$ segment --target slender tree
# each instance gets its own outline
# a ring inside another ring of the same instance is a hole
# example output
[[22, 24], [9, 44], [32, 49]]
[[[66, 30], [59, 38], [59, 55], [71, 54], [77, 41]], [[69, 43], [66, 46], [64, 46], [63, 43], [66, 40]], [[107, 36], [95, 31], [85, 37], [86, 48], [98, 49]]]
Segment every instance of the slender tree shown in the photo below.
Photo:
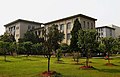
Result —
[[53, 51], [57, 51], [56, 50], [58, 47], [59, 43], [63, 40], [64, 36], [64, 34], [58, 30], [58, 26], [56, 25], [52, 25], [52, 26], [48, 28], [48, 32], [47, 33], [45, 29], [44, 38], [45, 36], [44, 40], [45, 38], [44, 45], [46, 49], [44, 50], [48, 51], [46, 53], [48, 60], [48, 72], [50, 72], [50, 62], [51, 56]]
[[28, 41], [27, 42], [23, 42], [24, 47], [26, 55], [27, 60], [29, 58], [27, 57], [31, 54], [32, 50], [32, 42]]
[[61, 61], [60, 60], [62, 56], [62, 53], [60, 49], [58, 49], [56, 53], [57, 61]]
[[[79, 53], [80, 50], [77, 43], [78, 43], [78, 39], [77, 41], [78, 37], [78, 31], [81, 30], [82, 30], [81, 24], [80, 23], [78, 19], [77, 18], [74, 22], [73, 27], [71, 33], [71, 37], [70, 48], [73, 53], [75, 52]], [[74, 55], [73, 57], [75, 62], [75, 58], [76, 56]], [[78, 59], [79, 59], [77, 56], [77, 62], [78, 64]]]
[[78, 44], [80, 49], [83, 49], [82, 53], [83, 52], [85, 52], [86, 56], [86, 66], [90, 66], [88, 65], [89, 61], [89, 57], [92, 55], [90, 55], [92, 50], [94, 50], [92, 49], [96, 47], [97, 38], [96, 40], [97, 36], [97, 32], [94, 30], [79, 30], [78, 39]]
[[12, 53], [17, 53], [17, 43], [15, 42], [11, 42], [13, 43], [10, 43], [9, 51], [11, 52], [11, 55], [16, 56]]
[[6, 55], [9, 51], [9, 42], [6, 42], [0, 41], [0, 49], [4, 56], [4, 61], [8, 61], [6, 59]]
[[113, 48], [116, 43], [114, 38], [110, 37], [106, 37], [102, 39], [102, 42], [105, 46], [105, 53], [107, 54], [108, 58], [108, 62], [110, 65], [110, 54], [112, 54], [112, 50]]
[[0, 44], [2, 52], [5, 58], [5, 62], [6, 60], [6, 54], [8, 53], [9, 55], [10, 47], [10, 43], [15, 42], [15, 39], [13, 35], [9, 33], [5, 32], [3, 36], [2, 34], [0, 37], [0, 42], [1, 40]]

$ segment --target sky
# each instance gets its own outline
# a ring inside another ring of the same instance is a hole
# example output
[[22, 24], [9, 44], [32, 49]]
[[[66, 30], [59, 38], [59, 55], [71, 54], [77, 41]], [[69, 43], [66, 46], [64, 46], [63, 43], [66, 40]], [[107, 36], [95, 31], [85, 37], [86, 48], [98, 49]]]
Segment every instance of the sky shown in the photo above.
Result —
[[4, 25], [17, 19], [23, 19], [33, 21], [39, 22], [43, 23], [58, 19], [74, 15], [79, 14], [83, 14], [97, 19], [96, 24], [96, 26], [104, 26], [112, 24], [119, 26], [120, 26], [120, 0], [0, 0], [0, 35], [5, 33], [5, 29]]

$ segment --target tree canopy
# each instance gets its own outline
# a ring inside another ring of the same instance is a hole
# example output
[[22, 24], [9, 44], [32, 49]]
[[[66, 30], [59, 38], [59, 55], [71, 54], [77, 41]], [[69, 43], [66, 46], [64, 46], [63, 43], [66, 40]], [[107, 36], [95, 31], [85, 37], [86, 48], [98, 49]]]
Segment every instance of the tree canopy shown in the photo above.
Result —
[[90, 55], [92, 50], [94, 50], [92, 49], [96, 47], [97, 38], [96, 40], [97, 36], [97, 31], [95, 30], [79, 30], [78, 39], [78, 44], [80, 49], [82, 49], [82, 52], [86, 54], [86, 66], [88, 66], [89, 58], [91, 55]]
[[70, 46], [71, 51], [75, 51], [75, 52], [79, 51], [79, 48], [77, 42], [78, 44], [78, 39], [77, 41], [78, 37], [78, 31], [81, 30], [82, 30], [81, 24], [80, 23], [78, 19], [77, 18], [74, 22], [73, 27], [71, 33], [71, 37], [72, 35], [71, 39]]

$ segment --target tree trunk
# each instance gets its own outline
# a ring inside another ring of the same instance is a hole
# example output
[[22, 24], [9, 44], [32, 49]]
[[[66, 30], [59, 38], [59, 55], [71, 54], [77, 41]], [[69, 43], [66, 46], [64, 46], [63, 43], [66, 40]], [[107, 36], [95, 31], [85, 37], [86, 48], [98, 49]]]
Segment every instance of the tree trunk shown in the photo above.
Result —
[[86, 66], [88, 66], [89, 62], [89, 58], [87, 56], [86, 62]]
[[79, 52], [77, 52], [77, 65], [79, 61]]
[[27, 60], [29, 56], [29, 52], [27, 52], [26, 58]]
[[109, 55], [110, 57], [109, 51], [108, 54], [108, 64], [110, 64], [110, 60]]
[[75, 52], [73, 52], [73, 57], [74, 61], [76, 61], [75, 58]]
[[58, 55], [57, 61], [60, 61], [60, 59]]
[[77, 65], [79, 62], [79, 58], [77, 58]]
[[89, 63], [89, 56], [87, 51], [86, 60], [86, 66], [90, 66], [88, 65]]
[[50, 58], [51, 56], [49, 54], [48, 59], [48, 72], [50, 72]]
[[4, 55], [4, 61], [8, 61], [6, 59], [6, 55]]

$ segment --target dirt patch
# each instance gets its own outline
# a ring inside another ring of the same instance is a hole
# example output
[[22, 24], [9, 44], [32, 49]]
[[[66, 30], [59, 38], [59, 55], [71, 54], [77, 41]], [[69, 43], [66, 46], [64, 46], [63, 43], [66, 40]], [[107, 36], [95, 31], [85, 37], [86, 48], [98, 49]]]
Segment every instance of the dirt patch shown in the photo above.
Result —
[[94, 67], [92, 66], [81, 66], [80, 69], [94, 69]]

